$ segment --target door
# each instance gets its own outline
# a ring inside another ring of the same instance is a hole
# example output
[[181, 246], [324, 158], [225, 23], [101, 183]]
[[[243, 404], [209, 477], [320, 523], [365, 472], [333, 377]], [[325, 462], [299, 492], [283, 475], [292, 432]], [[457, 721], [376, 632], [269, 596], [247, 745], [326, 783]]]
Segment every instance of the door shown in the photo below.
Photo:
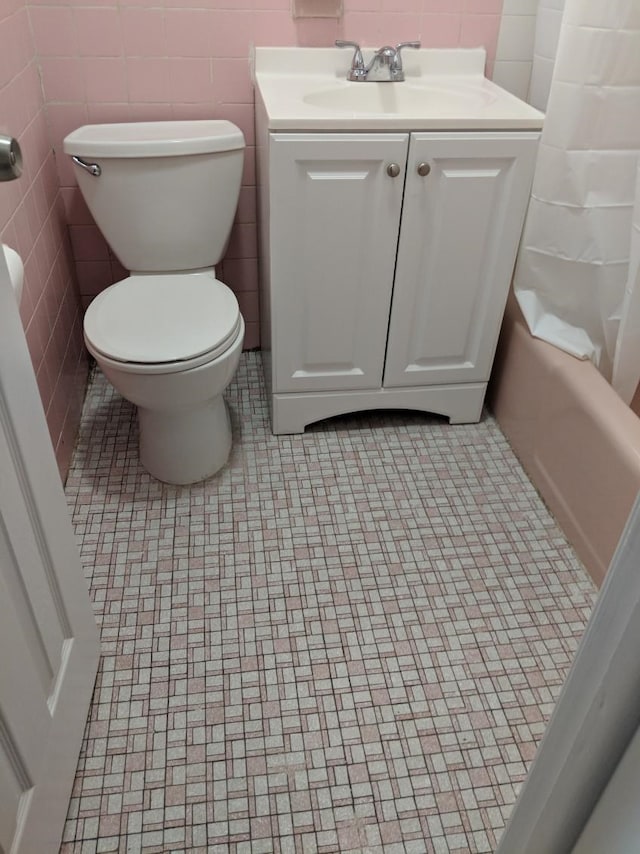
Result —
[[640, 850], [640, 812], [637, 807], [640, 800], [640, 730], [636, 729], [635, 734], [612, 775], [588, 820], [576, 844], [572, 849], [571, 854], [626, 854]]
[[47, 854], [58, 851], [97, 668], [99, 649], [96, 627], [35, 380], [3, 254], [0, 251], [0, 851], [15, 854]]
[[[575, 656], [543, 738], [495, 854], [570, 854], [581, 832], [585, 833], [584, 844], [575, 849], [575, 854], [636, 854], [640, 849], [638, 810], [640, 791], [639, 745], [635, 736], [640, 723], [640, 574], [640, 494], [634, 505], [613, 557], [590, 619]], [[634, 837], [633, 845], [627, 846], [624, 840]]]
[[381, 387], [388, 319], [402, 201], [408, 134], [271, 134], [270, 196], [271, 247], [272, 331], [275, 393], [369, 389]]
[[384, 386], [392, 387], [488, 381], [532, 181], [538, 134], [480, 133], [435, 134], [413, 133], [411, 139], [390, 324]]

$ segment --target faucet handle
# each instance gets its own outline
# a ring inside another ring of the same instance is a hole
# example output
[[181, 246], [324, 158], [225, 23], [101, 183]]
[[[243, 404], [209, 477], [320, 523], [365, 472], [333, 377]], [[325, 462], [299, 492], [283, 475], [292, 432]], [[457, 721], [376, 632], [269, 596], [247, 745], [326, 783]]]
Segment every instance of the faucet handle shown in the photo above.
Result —
[[365, 69], [365, 65], [361, 49], [358, 43], [351, 41], [336, 39], [335, 42], [335, 47], [342, 48], [350, 47], [354, 48], [354, 54], [348, 77], [349, 80], [358, 80], [364, 78], [366, 73]]
[[402, 42], [397, 45], [395, 49], [396, 55], [394, 67], [394, 79], [400, 82], [404, 80], [404, 73], [402, 61], [401, 51], [405, 48], [419, 49], [421, 46], [421, 41], [409, 41], [405, 42]]
[[404, 48], [410, 48], [417, 49], [421, 48], [421, 43], [418, 39], [414, 41], [408, 41], [399, 43], [396, 47], [396, 51], [399, 52]]
[[405, 48], [419, 49], [421, 46], [421, 41], [407, 41], [399, 43], [396, 47], [397, 61], [397, 65], [398, 69], [402, 70], [402, 64], [401, 51]]

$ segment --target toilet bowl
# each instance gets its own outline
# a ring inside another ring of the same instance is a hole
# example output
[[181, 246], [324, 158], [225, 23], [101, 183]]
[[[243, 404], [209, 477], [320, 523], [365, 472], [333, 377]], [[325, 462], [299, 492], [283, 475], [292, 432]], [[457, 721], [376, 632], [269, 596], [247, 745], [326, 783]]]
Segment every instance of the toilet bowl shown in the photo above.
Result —
[[237, 368], [244, 337], [244, 323], [234, 293], [216, 278], [214, 266], [224, 253], [236, 209], [241, 179], [244, 140], [238, 128], [226, 121], [161, 122], [84, 126], [66, 137], [63, 149], [73, 157], [78, 183], [99, 227], [121, 262], [133, 274], [102, 291], [88, 307], [84, 321], [85, 344], [107, 378], [122, 396], [138, 407], [140, 461], [152, 476], [172, 484], [190, 484], [214, 475], [227, 462], [232, 442], [230, 419], [223, 395]]
[[194, 483], [212, 475], [225, 464], [231, 448], [232, 438], [230, 421], [223, 394], [235, 374], [243, 344], [244, 324], [235, 296], [228, 288], [216, 279], [213, 272], [176, 276], [132, 276], [103, 291], [88, 308], [84, 326], [85, 343], [106, 377], [122, 396], [138, 407], [141, 464], [157, 479], [174, 484]]

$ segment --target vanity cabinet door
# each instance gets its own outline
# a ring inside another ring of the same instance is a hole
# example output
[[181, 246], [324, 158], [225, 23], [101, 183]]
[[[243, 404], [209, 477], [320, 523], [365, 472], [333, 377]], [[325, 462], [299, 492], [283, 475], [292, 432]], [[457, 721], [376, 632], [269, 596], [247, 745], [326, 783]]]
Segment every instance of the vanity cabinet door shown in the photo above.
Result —
[[439, 134], [415, 133], [411, 135], [407, 177], [390, 322], [384, 385], [394, 387], [488, 381], [532, 181], [538, 133], [473, 133]]
[[270, 142], [270, 267], [273, 350], [273, 392], [375, 389], [381, 386], [409, 136], [405, 133], [375, 134], [325, 134], [272, 134]]

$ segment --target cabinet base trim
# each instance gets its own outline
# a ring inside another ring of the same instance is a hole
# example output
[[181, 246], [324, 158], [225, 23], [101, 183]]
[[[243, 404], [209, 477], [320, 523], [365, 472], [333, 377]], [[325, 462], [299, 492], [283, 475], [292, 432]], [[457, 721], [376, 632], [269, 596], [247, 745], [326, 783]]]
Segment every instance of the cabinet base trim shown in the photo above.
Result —
[[303, 433], [306, 426], [316, 421], [337, 415], [367, 410], [384, 409], [411, 409], [447, 416], [451, 424], [476, 423], [480, 419], [487, 383], [470, 384], [442, 385], [425, 388], [404, 388], [357, 391], [278, 394], [272, 395], [272, 429], [274, 434], [286, 434]]

